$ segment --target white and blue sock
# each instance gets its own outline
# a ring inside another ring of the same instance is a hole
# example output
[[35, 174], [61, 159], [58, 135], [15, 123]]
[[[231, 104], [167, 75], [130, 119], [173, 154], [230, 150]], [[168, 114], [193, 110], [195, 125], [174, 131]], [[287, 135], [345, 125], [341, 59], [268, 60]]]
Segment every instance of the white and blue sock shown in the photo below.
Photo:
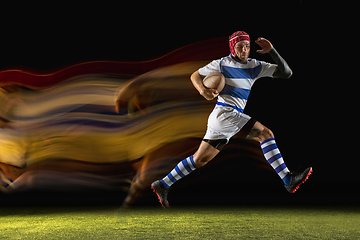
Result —
[[193, 160], [193, 156], [191, 156], [187, 158], [178, 163], [178, 165], [165, 177], [161, 180], [159, 181], [162, 183], [162, 187], [166, 189], [167, 189], [178, 180], [186, 176], [196, 169], [196, 166]]
[[281, 154], [277, 146], [274, 138], [269, 138], [260, 143], [263, 152], [265, 157], [268, 162], [276, 172], [283, 181], [286, 186], [290, 183], [291, 177], [289, 174], [290, 172], [285, 164]]

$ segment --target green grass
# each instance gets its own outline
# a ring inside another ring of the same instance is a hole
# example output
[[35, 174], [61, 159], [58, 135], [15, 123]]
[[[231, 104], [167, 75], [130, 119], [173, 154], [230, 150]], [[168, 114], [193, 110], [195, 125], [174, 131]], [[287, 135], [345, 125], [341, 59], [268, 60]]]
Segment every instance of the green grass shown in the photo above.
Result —
[[129, 210], [119, 215], [114, 214], [115, 209], [111, 207], [35, 207], [3, 208], [0, 213], [0, 239], [7, 239], [258, 239], [262, 238], [273, 239], [358, 239], [360, 235], [360, 207], [354, 207], [273, 207], [245, 206], [243, 207], [228, 207], [218, 208], [214, 207], [192, 208], [181, 207], [165, 210], [157, 207], [137, 208]]

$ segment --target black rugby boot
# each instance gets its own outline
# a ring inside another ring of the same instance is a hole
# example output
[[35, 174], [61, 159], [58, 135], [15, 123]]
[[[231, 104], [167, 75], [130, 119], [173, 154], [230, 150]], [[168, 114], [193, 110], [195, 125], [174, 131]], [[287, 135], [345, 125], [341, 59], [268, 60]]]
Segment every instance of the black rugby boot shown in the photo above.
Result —
[[301, 173], [296, 173], [298, 174], [293, 173], [289, 173], [291, 177], [291, 179], [289, 185], [285, 185], [286, 190], [291, 193], [295, 193], [297, 191], [301, 184], [303, 184], [308, 178], [311, 174], [313, 172], [312, 167], [310, 167]]
[[151, 185], [151, 187], [158, 197], [159, 201], [164, 208], [169, 208], [169, 203], [167, 199], [168, 195], [169, 189], [164, 189], [161, 185], [161, 184], [160, 180], [156, 180], [158, 181], [154, 181]]

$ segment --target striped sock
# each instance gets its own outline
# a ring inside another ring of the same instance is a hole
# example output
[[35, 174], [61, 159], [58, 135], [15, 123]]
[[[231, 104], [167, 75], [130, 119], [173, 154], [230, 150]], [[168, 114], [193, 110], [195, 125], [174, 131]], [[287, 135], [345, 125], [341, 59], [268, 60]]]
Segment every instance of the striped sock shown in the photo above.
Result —
[[285, 164], [280, 152], [277, 146], [274, 138], [270, 138], [265, 140], [261, 143], [260, 144], [265, 157], [268, 162], [277, 173], [279, 176], [283, 181], [285, 185], [289, 185], [291, 178], [291, 176], [287, 174], [290, 172]]
[[187, 158], [178, 163], [178, 165], [165, 177], [161, 180], [160, 181], [165, 189], [167, 189], [178, 180], [184, 177], [189, 174], [196, 169], [196, 168], [195, 164], [193, 160], [193, 156], [191, 156]]

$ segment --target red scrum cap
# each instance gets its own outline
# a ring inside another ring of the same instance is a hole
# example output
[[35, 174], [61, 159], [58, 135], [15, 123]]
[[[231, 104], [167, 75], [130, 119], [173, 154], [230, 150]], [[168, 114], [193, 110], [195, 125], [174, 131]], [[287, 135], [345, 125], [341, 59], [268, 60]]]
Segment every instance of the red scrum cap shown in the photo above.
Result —
[[236, 56], [235, 49], [234, 49], [237, 43], [245, 41], [248, 41], [250, 44], [250, 38], [248, 34], [246, 32], [242, 31], [236, 31], [238, 32], [234, 32], [229, 38], [229, 43], [230, 51], [233, 56]]

